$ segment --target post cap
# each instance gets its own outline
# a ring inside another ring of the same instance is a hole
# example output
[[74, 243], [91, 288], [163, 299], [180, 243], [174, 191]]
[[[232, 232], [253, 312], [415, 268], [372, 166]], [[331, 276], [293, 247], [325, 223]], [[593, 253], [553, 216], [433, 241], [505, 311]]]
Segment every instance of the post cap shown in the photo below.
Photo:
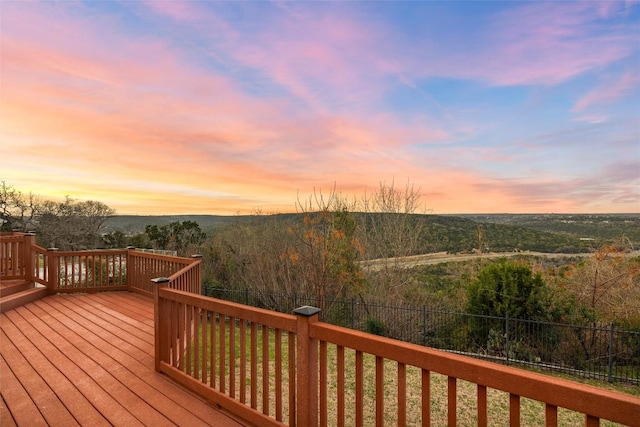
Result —
[[322, 310], [320, 309], [315, 307], [309, 306], [303, 306], [293, 310], [293, 314], [300, 315], [308, 317], [312, 316], [320, 312]]

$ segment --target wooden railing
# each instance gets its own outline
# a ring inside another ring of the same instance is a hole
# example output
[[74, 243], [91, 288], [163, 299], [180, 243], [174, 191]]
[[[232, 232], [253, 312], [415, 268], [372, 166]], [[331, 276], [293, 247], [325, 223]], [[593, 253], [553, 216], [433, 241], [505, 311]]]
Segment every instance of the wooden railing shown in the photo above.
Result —
[[5, 280], [18, 279], [25, 277], [29, 270], [27, 252], [28, 246], [31, 242], [28, 236], [32, 236], [23, 233], [3, 232], [0, 235], [0, 278]]
[[0, 233], [0, 278], [4, 280], [20, 279], [40, 284], [48, 288], [50, 294], [61, 293], [90, 292], [128, 290], [153, 297], [153, 285], [150, 279], [161, 276], [171, 276], [180, 271], [176, 284], [177, 288], [197, 294], [201, 293], [201, 273], [199, 256], [188, 258], [166, 256], [140, 252], [133, 248], [117, 250], [61, 251], [55, 248], [45, 249], [36, 245], [34, 233]]
[[[295, 346], [295, 333], [297, 329], [297, 317], [216, 300], [169, 288], [169, 279], [158, 278], [157, 282], [156, 303], [156, 369], [166, 374], [183, 385], [255, 425], [284, 425], [283, 420], [296, 420], [296, 388], [295, 351], [289, 350]], [[271, 335], [275, 341], [272, 355], [270, 341]], [[298, 400], [300, 404], [305, 404], [304, 400]]]
[[200, 256], [195, 255], [191, 258], [186, 258], [161, 255], [136, 251], [130, 251], [128, 262], [128, 283], [130, 283], [130, 290], [152, 297], [153, 297], [155, 287], [151, 281], [152, 279], [160, 277], [169, 277], [178, 273], [172, 286], [176, 286], [176, 289], [182, 289], [197, 294], [201, 293], [201, 266]]
[[[197, 393], [256, 425], [324, 426], [365, 425], [431, 425], [432, 420], [452, 426], [459, 422], [468, 426], [470, 418], [478, 426], [497, 425], [519, 426], [524, 413], [534, 407], [536, 419], [545, 419], [545, 426], [574, 425], [579, 420], [589, 426], [599, 425], [599, 419], [605, 419], [631, 426], [640, 424], [640, 398], [515, 368], [448, 353], [319, 322], [317, 309], [306, 307], [296, 310], [297, 315], [286, 315], [192, 294], [166, 287], [167, 281], [158, 281], [156, 296], [156, 369]], [[474, 412], [458, 406], [463, 399]], [[466, 412], [464, 422], [459, 416], [463, 408]], [[503, 414], [497, 413], [502, 406], [506, 408]]]

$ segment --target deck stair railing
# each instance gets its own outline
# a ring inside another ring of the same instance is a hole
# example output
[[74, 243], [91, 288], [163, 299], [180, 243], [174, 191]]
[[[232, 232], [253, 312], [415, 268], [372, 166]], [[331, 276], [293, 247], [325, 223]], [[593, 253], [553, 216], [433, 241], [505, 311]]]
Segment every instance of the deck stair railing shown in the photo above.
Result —
[[[293, 426], [362, 425], [431, 425], [437, 400], [446, 408], [445, 418], [435, 422], [455, 426], [458, 422], [469, 423], [459, 417], [461, 398], [473, 400], [473, 423], [479, 426], [502, 425], [519, 426], [523, 415], [534, 402], [546, 426], [575, 425], [578, 419], [587, 426], [597, 426], [602, 419], [633, 426], [640, 425], [640, 398], [498, 364], [449, 353], [324, 323], [318, 320], [318, 308], [303, 307], [294, 311], [295, 315], [283, 314], [172, 289], [169, 278], [157, 278], [156, 283], [156, 369], [195, 392], [255, 425]], [[496, 393], [505, 394], [508, 409], [499, 422], [494, 413]], [[445, 392], [434, 392], [436, 377], [445, 378]], [[460, 388], [473, 386], [473, 393], [461, 394]]]

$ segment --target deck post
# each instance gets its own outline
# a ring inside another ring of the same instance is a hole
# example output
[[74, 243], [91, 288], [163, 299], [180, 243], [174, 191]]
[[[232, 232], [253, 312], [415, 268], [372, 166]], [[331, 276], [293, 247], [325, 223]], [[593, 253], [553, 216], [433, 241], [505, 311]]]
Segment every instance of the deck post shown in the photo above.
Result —
[[34, 269], [36, 268], [34, 265], [34, 258], [33, 254], [32, 249], [36, 244], [36, 235], [33, 233], [25, 233], [24, 236], [24, 242], [23, 255], [25, 270], [25, 280], [29, 282], [34, 282]]
[[[204, 288], [203, 290], [204, 283], [202, 279], [202, 270], [201, 261], [204, 255], [200, 254], [192, 254], [191, 258], [200, 262], [195, 271], [195, 276], [196, 276], [193, 280], [191, 292], [192, 292], [198, 295], [204, 295]], [[195, 284], [197, 284], [197, 292], [195, 288]]]
[[321, 309], [309, 306], [304, 306], [296, 309], [292, 312], [297, 316], [297, 334], [296, 339], [297, 359], [296, 382], [297, 393], [296, 394], [296, 409], [297, 419], [295, 425], [313, 427], [318, 425], [318, 340], [310, 337], [309, 333], [311, 324], [318, 321], [318, 315]]
[[170, 279], [165, 277], [150, 279], [155, 284], [153, 292], [154, 294], [154, 340], [155, 370], [160, 373], [160, 367], [161, 357], [166, 354], [166, 350], [167, 343], [165, 338], [163, 341], [162, 337], [166, 337], [166, 332], [164, 326], [167, 314], [163, 311], [164, 304], [160, 305], [159, 288], [166, 287]]
[[127, 249], [126, 266], [126, 283], [128, 291], [132, 292], [133, 269], [134, 271], [132, 252], [136, 250], [136, 246], [127, 246], [126, 251]]
[[59, 261], [59, 257], [55, 253], [59, 249], [55, 247], [47, 248], [47, 261], [46, 265], [48, 266], [48, 281], [47, 279], [48, 294], [51, 295], [55, 294], [57, 288], [59, 288], [59, 276], [60, 272]]

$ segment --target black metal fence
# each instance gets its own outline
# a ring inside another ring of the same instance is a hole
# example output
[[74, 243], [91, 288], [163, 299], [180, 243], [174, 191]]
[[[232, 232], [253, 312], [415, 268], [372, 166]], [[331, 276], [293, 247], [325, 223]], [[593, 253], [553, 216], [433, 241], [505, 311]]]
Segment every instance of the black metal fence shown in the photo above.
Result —
[[[346, 299], [326, 300], [320, 317], [323, 321], [404, 341], [508, 364], [523, 365], [539, 369], [559, 371], [586, 377], [640, 384], [640, 330], [622, 330], [612, 323], [605, 325], [572, 325], [429, 309], [425, 307], [401, 306], [367, 303], [354, 298]], [[290, 295], [267, 293], [249, 290], [232, 290], [204, 287], [203, 294], [217, 298], [291, 314], [294, 308], [305, 305], [317, 305], [316, 299]]]

